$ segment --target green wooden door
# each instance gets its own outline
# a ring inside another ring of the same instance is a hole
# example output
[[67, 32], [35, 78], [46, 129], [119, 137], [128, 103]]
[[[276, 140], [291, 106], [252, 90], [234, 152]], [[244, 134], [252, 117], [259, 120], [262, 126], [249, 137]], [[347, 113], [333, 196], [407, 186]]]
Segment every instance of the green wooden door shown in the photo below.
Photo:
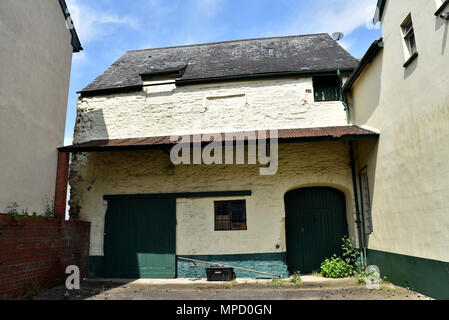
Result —
[[341, 240], [347, 233], [346, 204], [344, 194], [336, 189], [320, 187], [318, 188], [307, 188], [295, 190], [287, 193], [285, 197], [286, 221], [287, 261], [288, 266], [291, 273], [298, 271], [302, 273], [309, 273], [320, 270], [321, 262], [335, 254], [341, 254]]
[[175, 252], [176, 212], [176, 199], [139, 199], [137, 200], [109, 200], [105, 220], [105, 235], [104, 242], [105, 264], [105, 276], [112, 278], [175, 278]]

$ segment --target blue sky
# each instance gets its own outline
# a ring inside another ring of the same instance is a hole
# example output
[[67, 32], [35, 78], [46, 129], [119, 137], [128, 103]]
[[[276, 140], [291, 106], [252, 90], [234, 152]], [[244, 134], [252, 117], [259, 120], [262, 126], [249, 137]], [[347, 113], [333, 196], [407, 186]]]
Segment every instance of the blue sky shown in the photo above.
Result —
[[382, 36], [379, 26], [373, 27], [372, 20], [377, 0], [155, 0], [135, 0], [131, 1], [115, 0], [66, 0], [85, 51], [74, 54], [69, 95], [65, 140], [65, 144], [71, 144], [76, 114], [77, 92], [86, 86], [128, 50], [251, 38], [327, 32], [331, 34], [337, 31], [344, 32], [345, 38], [339, 43], [356, 57], [360, 58], [372, 42]]

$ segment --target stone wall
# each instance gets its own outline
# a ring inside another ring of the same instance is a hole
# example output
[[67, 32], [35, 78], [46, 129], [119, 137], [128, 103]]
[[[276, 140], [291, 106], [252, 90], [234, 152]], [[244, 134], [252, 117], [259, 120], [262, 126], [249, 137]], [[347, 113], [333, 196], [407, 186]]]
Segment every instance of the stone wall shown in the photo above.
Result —
[[225, 132], [243, 130], [301, 128], [347, 125], [346, 113], [342, 102], [314, 102], [312, 78], [285, 78], [272, 80], [231, 82], [225, 83], [177, 87], [173, 84], [168, 84], [145, 87], [143, 92], [79, 98], [78, 107], [78, 114], [74, 140], [78, 142], [101, 139], [160, 136], [164, 135]]
[[72, 196], [70, 203], [72, 217], [91, 222], [91, 237], [90, 256], [103, 256], [104, 219], [108, 203], [102, 200], [104, 195], [171, 193], [217, 191], [251, 190], [253, 195], [237, 199], [246, 199], [247, 209], [248, 230], [244, 231], [214, 232], [214, 201], [234, 198], [194, 198], [177, 200], [177, 237], [176, 254], [181, 255], [212, 255], [270, 253], [281, 253], [286, 251], [285, 240], [285, 223], [284, 197], [285, 193], [296, 188], [312, 186], [328, 186], [337, 188], [345, 193], [347, 202], [347, 211], [350, 234], [355, 236], [354, 227], [355, 216], [348, 143], [342, 142], [324, 142], [320, 143], [284, 144], [279, 145], [279, 170], [275, 176], [260, 176], [259, 171], [260, 165], [187, 165], [173, 166], [168, 155], [162, 151], [149, 151], [81, 154], [74, 157], [72, 164], [70, 180]]

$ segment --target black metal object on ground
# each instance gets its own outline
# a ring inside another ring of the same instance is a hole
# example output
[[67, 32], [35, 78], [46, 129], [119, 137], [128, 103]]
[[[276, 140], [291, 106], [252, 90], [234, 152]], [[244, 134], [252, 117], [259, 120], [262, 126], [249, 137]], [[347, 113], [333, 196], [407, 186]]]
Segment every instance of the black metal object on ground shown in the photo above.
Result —
[[236, 277], [235, 273], [233, 268], [221, 267], [208, 267], [206, 268], [207, 280], [210, 281], [233, 281]]

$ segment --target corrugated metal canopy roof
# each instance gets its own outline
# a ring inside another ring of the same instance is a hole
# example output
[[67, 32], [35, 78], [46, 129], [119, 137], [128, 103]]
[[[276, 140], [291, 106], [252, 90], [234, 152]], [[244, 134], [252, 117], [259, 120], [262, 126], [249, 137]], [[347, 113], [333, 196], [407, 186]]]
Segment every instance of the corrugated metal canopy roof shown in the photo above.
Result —
[[[300, 142], [335, 141], [370, 140], [378, 139], [379, 135], [378, 133], [356, 126], [342, 126], [338, 127], [303, 128], [299, 129], [284, 129], [278, 130], [278, 138], [280, 143]], [[133, 138], [123, 139], [115, 139], [95, 140], [60, 148], [59, 151], [76, 153], [83, 152], [129, 151], [136, 150], [143, 150], [163, 148], [174, 145], [181, 142], [181, 135], [177, 141], [172, 141], [170, 136], [161, 136], [159, 137]], [[258, 135], [253, 136], [251, 131], [236, 132], [209, 134], [201, 134], [201, 143], [208, 143], [212, 141], [210, 135], [221, 135], [223, 141], [243, 141], [254, 140]], [[190, 135], [189, 137], [191, 142], [200, 142], [196, 140], [200, 135]], [[269, 131], [265, 131], [267, 140], [270, 138]]]

